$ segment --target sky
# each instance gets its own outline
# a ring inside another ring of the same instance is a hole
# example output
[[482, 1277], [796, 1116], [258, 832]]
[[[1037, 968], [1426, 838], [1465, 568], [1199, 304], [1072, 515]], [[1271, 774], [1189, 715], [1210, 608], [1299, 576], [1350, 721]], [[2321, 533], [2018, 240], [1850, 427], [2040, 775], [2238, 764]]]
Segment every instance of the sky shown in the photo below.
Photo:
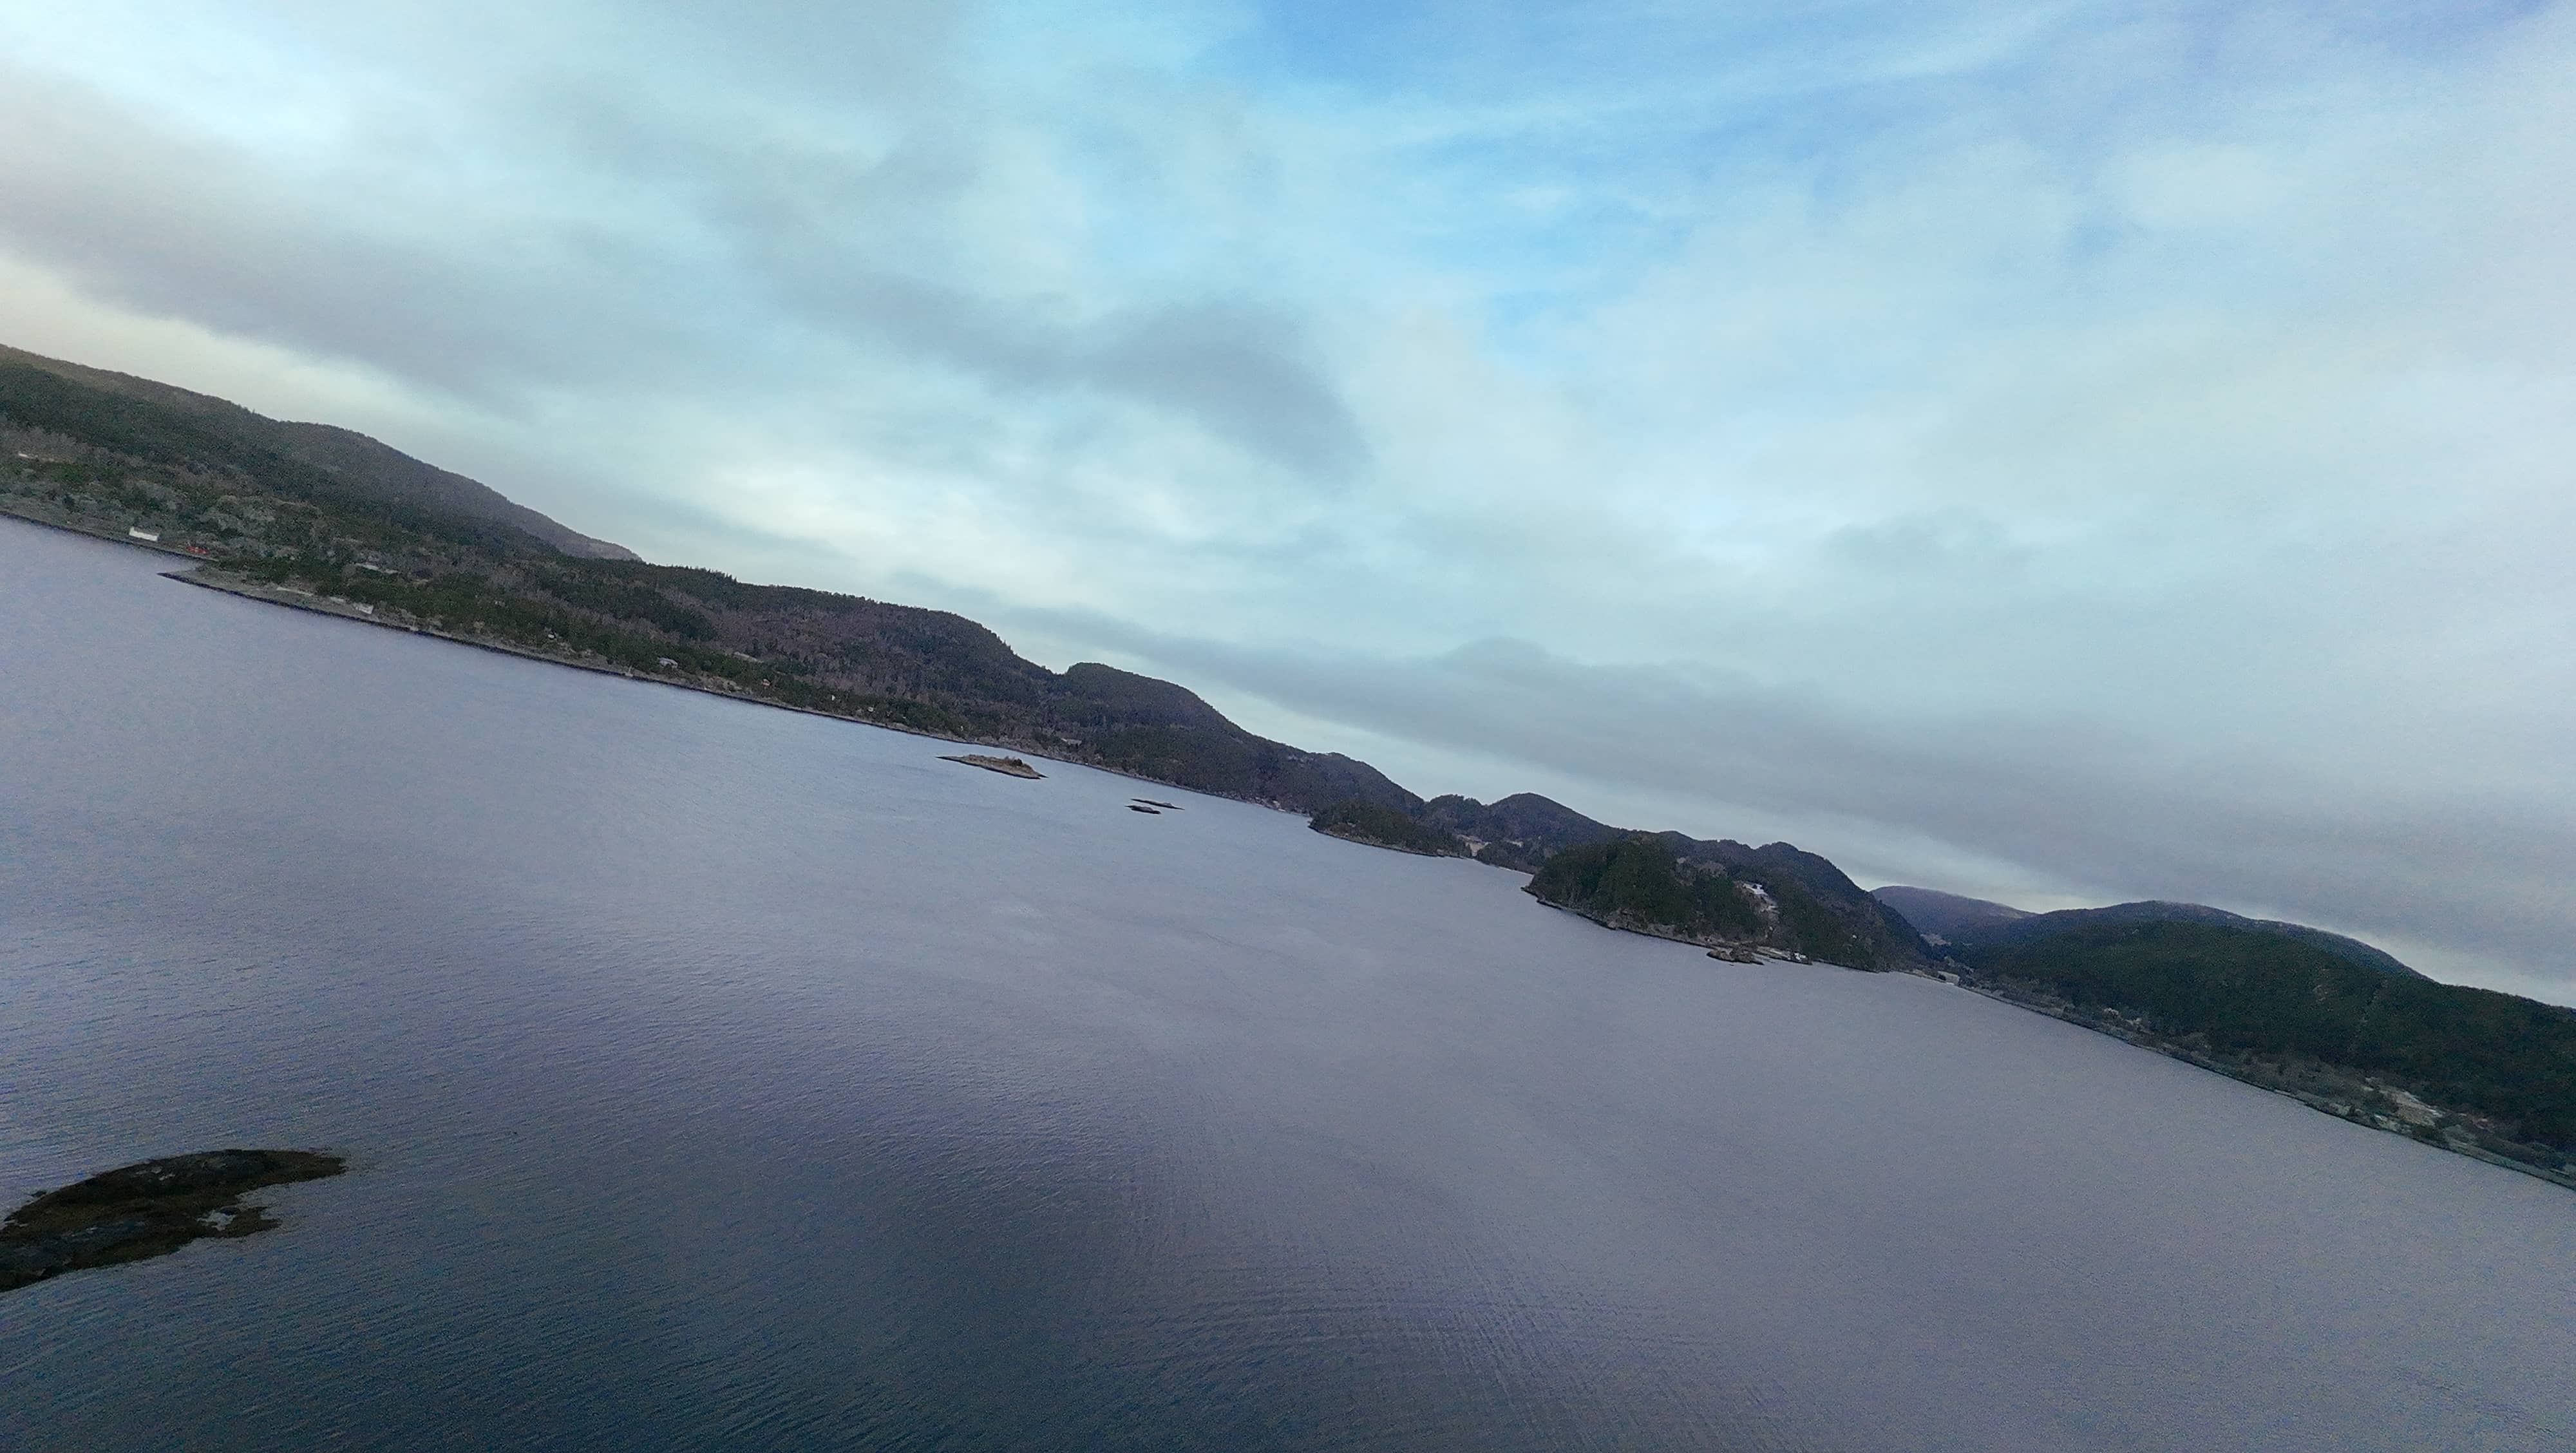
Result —
[[1820, 850], [1865, 884], [1906, 881], [2041, 908], [2157, 896], [2300, 920], [2371, 938], [2436, 975], [2576, 1003], [2576, 280], [2576, 3], [1970, 3], [1199, 3], [232, 3], [0, 0], [0, 341], [365, 431], [649, 558], [965, 612], [1051, 667], [1097, 659], [1181, 681], [1263, 734], [1367, 758], [1421, 794], [1544, 792], [1603, 820]]

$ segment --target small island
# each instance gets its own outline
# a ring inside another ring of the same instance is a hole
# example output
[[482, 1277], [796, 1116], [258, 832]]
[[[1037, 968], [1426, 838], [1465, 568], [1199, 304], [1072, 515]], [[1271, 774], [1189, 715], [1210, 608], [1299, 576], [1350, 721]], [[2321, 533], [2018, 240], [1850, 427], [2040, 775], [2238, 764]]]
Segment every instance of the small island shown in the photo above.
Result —
[[1009, 776], [1032, 780], [1043, 780], [1043, 775], [1018, 756], [1002, 757], [980, 754], [942, 755], [941, 760], [956, 762]]
[[298, 1150], [224, 1149], [151, 1160], [108, 1171], [31, 1198], [0, 1225], [0, 1292], [18, 1289], [66, 1272], [142, 1260], [167, 1254], [200, 1237], [243, 1237], [278, 1225], [258, 1207], [240, 1204], [242, 1196], [269, 1186], [341, 1175], [346, 1165], [338, 1155]]

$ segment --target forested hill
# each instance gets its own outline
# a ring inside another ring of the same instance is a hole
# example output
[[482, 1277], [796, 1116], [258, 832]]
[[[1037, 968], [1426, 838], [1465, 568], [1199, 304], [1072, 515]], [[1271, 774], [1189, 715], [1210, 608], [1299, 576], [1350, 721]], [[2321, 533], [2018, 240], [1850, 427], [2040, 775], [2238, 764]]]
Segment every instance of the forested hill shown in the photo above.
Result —
[[1753, 849], [1734, 842], [1705, 843], [1675, 834], [1635, 834], [1558, 850], [1546, 857], [1527, 889], [1542, 901], [1616, 927], [1708, 946], [1760, 947], [1856, 968], [1887, 970], [1928, 968], [1927, 948], [1912, 929], [1823, 859], [1781, 843]]

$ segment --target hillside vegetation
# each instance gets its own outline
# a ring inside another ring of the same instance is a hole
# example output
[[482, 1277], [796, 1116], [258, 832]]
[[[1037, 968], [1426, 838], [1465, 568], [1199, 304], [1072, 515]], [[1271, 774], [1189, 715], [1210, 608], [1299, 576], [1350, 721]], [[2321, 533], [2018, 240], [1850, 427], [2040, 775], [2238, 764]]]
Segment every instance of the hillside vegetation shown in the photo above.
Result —
[[1390, 805], [1360, 800], [1347, 800], [1316, 811], [1309, 825], [1318, 832], [1370, 845], [1431, 856], [1468, 856], [1468, 849], [1458, 836]]
[[1783, 861], [1797, 852], [1781, 844], [1758, 850], [1731, 843], [1707, 844], [1674, 835], [1638, 834], [1588, 846], [1564, 848], [1549, 855], [1526, 889], [1542, 901], [1616, 927], [1707, 945], [1757, 946], [1856, 968], [1892, 969], [1922, 966], [1921, 945], [1910, 931], [1888, 926], [1866, 894], [1834, 870], [1831, 879], [1812, 885], [1807, 879], [1823, 877], [1810, 865]]

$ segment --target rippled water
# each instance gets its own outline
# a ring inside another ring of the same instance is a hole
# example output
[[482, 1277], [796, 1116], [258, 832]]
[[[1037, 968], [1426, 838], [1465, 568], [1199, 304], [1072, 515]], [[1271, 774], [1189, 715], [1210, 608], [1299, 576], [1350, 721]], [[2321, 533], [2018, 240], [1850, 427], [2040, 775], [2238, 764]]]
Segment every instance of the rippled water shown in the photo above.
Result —
[[12, 1448], [942, 1448], [2549, 1449], [2576, 1448], [2576, 1195], [2329, 1118], [2087, 1033], [1916, 979], [1727, 964], [1540, 909], [1502, 871], [1340, 844], [1279, 813], [1196, 797], [1161, 818], [1124, 811], [1135, 783], [1068, 767], [1028, 784], [937, 761], [942, 744], [549, 667], [214, 595], [158, 579], [156, 558], [0, 521], [0, 1196], [24, 1194], [140, 1157], [235, 1143], [343, 1149], [353, 1174], [271, 1193], [286, 1229], [0, 1297], [0, 1445]]

